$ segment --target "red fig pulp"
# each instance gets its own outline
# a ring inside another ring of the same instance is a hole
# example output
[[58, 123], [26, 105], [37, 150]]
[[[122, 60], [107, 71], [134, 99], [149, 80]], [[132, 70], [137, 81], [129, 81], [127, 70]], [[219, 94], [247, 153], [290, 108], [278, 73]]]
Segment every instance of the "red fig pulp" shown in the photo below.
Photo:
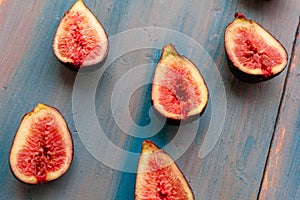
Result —
[[45, 183], [56, 179], [63, 175], [67, 171], [71, 164], [73, 156], [73, 143], [72, 138], [64, 118], [58, 110], [45, 104], [38, 104], [36, 108], [31, 112], [27, 113], [23, 118], [14, 139], [10, 153], [10, 164], [11, 170], [17, 179], [25, 183], [32, 184]]

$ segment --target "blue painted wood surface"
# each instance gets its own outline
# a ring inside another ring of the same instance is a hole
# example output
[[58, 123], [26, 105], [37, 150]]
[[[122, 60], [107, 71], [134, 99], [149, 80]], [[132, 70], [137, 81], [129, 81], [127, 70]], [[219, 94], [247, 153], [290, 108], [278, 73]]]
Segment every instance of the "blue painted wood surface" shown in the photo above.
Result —
[[293, 53], [294, 53], [293, 57], [287, 78], [285, 93], [281, 104], [273, 140], [265, 172], [259, 199], [300, 199], [300, 166], [300, 112], [299, 105], [300, 94], [298, 90], [300, 79], [300, 64], [299, 60], [300, 52], [300, 42], [299, 27], [296, 35], [296, 39]]
[[[176, 31], [190, 37], [202, 46], [215, 63], [223, 81], [218, 80], [215, 74], [209, 74], [213, 70], [201, 65], [201, 58], [193, 54], [193, 47], [183, 43], [182, 37], [177, 35], [173, 37], [162, 34], [161, 40], [167, 42], [171, 41], [178, 47], [178, 51], [196, 62], [200, 70], [208, 79], [211, 98], [220, 94], [223, 85], [226, 93], [226, 101], [220, 101], [218, 105], [226, 111], [225, 123], [221, 130], [221, 135], [211, 152], [203, 158], [199, 158], [199, 151], [210, 129], [209, 124], [215, 119], [211, 117], [215, 111], [211, 100], [204, 115], [199, 121], [199, 128], [190, 146], [176, 161], [191, 185], [197, 199], [255, 199], [259, 197], [263, 199], [273, 198], [296, 199], [300, 196], [299, 183], [299, 154], [297, 150], [299, 145], [299, 112], [293, 112], [294, 121], [289, 118], [290, 114], [285, 109], [299, 108], [299, 97], [289, 100], [290, 92], [296, 91], [299, 80], [297, 73], [299, 45], [294, 47], [296, 53], [292, 54], [299, 17], [300, 3], [296, 0], [253, 1], [249, 0], [211, 1], [206, 0], [196, 1], [136, 1], [106, 0], [100, 1], [84, 0], [87, 5], [104, 26], [110, 38], [121, 32], [135, 28], [152, 27], [160, 27]], [[57, 1], [19, 1], [1, 0], [0, 5], [0, 149], [1, 154], [0, 165], [0, 199], [134, 199], [135, 174], [112, 169], [95, 159], [84, 146], [74, 120], [78, 113], [74, 113], [72, 97], [73, 87], [77, 74], [63, 67], [57, 60], [52, 51], [52, 42], [55, 31], [61, 17], [73, 4], [75, 0]], [[68, 172], [58, 180], [43, 185], [29, 186], [19, 182], [14, 178], [9, 169], [8, 159], [10, 147], [22, 116], [40, 102], [46, 103], [59, 109], [65, 117], [73, 136], [75, 149], [74, 160]], [[286, 48], [293, 64], [278, 77], [268, 82], [253, 85], [238, 81], [229, 72], [223, 46], [223, 33], [226, 26], [233, 18], [233, 14], [238, 11], [244, 13], [247, 17], [256, 20], [280, 40]], [[160, 49], [146, 48], [122, 55], [110, 65], [101, 78], [97, 87], [95, 99], [97, 116], [103, 130], [110, 141], [125, 150], [139, 153], [143, 138], [131, 137], [120, 129], [113, 118], [110, 105], [112, 92], [119, 79], [126, 73], [138, 65], [157, 62], [160, 55]], [[132, 117], [137, 124], [144, 126], [151, 122], [147, 113], [150, 107], [150, 97], [151, 85], [145, 85], [134, 92], [129, 104]], [[170, 142], [178, 130], [171, 126], [166, 126], [152, 138], [159, 146], [164, 146]], [[145, 74], [135, 74], [147, 80], [151, 79], [155, 65], [153, 63]], [[101, 144], [103, 154], [112, 159], [118, 156], [106, 150], [105, 145]], [[284, 150], [281, 159], [276, 160], [276, 149], [280, 144]], [[130, 119], [123, 119], [130, 130], [135, 131]], [[282, 138], [282, 129], [291, 139]], [[124, 42], [130, 46], [135, 38]], [[128, 91], [124, 90], [119, 102]], [[132, 80], [127, 80], [126, 85], [130, 86]], [[286, 176], [289, 171], [296, 175]], [[273, 178], [283, 181], [272, 182]], [[290, 163], [290, 169], [285, 162]], [[276, 172], [279, 168], [282, 173]], [[120, 47], [110, 46], [115, 49]]]

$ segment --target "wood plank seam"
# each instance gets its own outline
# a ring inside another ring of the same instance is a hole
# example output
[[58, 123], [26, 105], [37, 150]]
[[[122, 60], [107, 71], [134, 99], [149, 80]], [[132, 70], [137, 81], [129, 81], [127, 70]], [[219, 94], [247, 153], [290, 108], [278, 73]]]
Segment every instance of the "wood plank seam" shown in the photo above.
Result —
[[269, 149], [266, 160], [264, 168], [260, 185], [259, 190], [257, 195], [257, 199], [261, 199], [262, 190], [264, 181], [266, 177], [266, 173], [269, 161], [269, 158], [271, 154], [271, 150], [274, 142], [276, 128], [277, 126], [280, 114], [280, 109], [281, 111], [283, 101], [286, 91], [286, 86], [289, 79], [290, 74], [289, 71], [290, 71], [293, 59], [294, 59], [297, 41], [297, 38], [299, 34], [300, 24], [300, 17], [299, 15], [298, 25], [295, 32], [295, 35], [289, 61], [287, 70], [287, 74], [284, 82], [283, 91], [281, 97], [279, 106], [273, 131], [271, 140], [269, 145]]

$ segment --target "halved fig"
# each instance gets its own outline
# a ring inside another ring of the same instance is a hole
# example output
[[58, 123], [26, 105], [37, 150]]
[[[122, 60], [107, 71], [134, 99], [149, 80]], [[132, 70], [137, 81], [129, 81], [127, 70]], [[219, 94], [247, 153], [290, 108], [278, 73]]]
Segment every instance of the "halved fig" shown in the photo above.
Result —
[[142, 148], [142, 152], [140, 156], [138, 166], [136, 179], [135, 194], [135, 199], [138, 200], [154, 199], [157, 200], [172, 200], [176, 199], [185, 200], [193, 200], [194, 196], [192, 191], [188, 183], [180, 170], [170, 156], [165, 152], [157, 147], [153, 142], [147, 140], [143, 142]]
[[54, 108], [44, 104], [38, 104], [33, 111], [26, 114], [23, 118], [13, 141], [10, 153], [10, 167], [13, 174], [18, 180], [28, 184], [36, 184], [48, 182], [56, 179], [63, 175], [69, 168], [71, 164], [73, 156], [73, 143], [71, 135], [66, 122], [60, 112]]
[[226, 28], [224, 35], [225, 44], [225, 48], [231, 72], [240, 80], [254, 83], [268, 80], [280, 74], [284, 69], [287, 64], [288, 56], [286, 51], [282, 44], [260, 25], [254, 21], [246, 19], [244, 15], [240, 13], [236, 13], [235, 18]]
[[109, 46], [108, 38], [104, 28], [91, 11], [87, 7], [82, 0], [78, 0], [63, 17], [58, 25], [56, 33], [54, 37], [53, 45], [53, 49], [54, 53], [58, 59], [68, 67], [74, 70], [78, 70], [81, 68], [85, 68], [93, 66], [100, 66], [102, 61], [104, 61], [106, 57], [108, 52]]
[[157, 111], [171, 122], [177, 122], [182, 120], [187, 121], [194, 118], [194, 116], [200, 116], [203, 112], [208, 102], [208, 98], [209, 96], [207, 87], [205, 81], [199, 71], [195, 64], [185, 57], [178, 54], [173, 44], [169, 44], [163, 48], [161, 57], [155, 70], [152, 87], [152, 102], [154, 107]]

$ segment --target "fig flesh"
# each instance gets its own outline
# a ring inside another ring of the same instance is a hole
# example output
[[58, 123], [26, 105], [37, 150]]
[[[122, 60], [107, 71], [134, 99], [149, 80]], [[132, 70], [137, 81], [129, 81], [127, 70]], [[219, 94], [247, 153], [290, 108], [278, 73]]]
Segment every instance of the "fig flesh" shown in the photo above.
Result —
[[58, 59], [68, 67], [74, 70], [79, 70], [79, 68], [85, 68], [93, 66], [98, 66], [101, 62], [105, 60], [108, 52], [109, 46], [108, 38], [104, 28], [94, 15], [84, 3], [83, 0], [78, 0], [63, 17], [60, 22], [57, 28], [54, 38], [53, 45], [53, 49], [54, 53]]
[[163, 116], [167, 118], [170, 122], [182, 121], [188, 121], [196, 116], [200, 116], [204, 111], [207, 104], [209, 95], [208, 93], [208, 89], [204, 80], [197, 67], [187, 58], [178, 54], [173, 44], [170, 44], [163, 47], [161, 57], [155, 70], [152, 86], [152, 103], [155, 109]]
[[23, 118], [13, 141], [10, 153], [10, 167], [13, 174], [18, 180], [28, 184], [36, 184], [48, 182], [56, 179], [63, 175], [70, 167], [73, 157], [73, 143], [71, 135], [66, 122], [60, 112], [54, 108], [44, 104], [38, 104], [33, 111], [26, 114]]
[[194, 196], [192, 191], [190, 187], [182, 173], [170, 156], [165, 152], [157, 147], [153, 142], [147, 140], [143, 142], [142, 148], [142, 152], [140, 156], [138, 166], [136, 179], [135, 194], [135, 200], [144, 200], [148, 199], [163, 200], [172, 200], [176, 199], [185, 200], [193, 200]]
[[235, 13], [235, 19], [225, 28], [224, 39], [225, 48], [231, 72], [240, 80], [248, 82], [260, 82], [268, 80], [280, 74], [284, 69], [287, 64], [288, 56], [286, 51], [282, 44], [260, 25], [254, 21], [246, 19], [244, 15], [240, 13]]

